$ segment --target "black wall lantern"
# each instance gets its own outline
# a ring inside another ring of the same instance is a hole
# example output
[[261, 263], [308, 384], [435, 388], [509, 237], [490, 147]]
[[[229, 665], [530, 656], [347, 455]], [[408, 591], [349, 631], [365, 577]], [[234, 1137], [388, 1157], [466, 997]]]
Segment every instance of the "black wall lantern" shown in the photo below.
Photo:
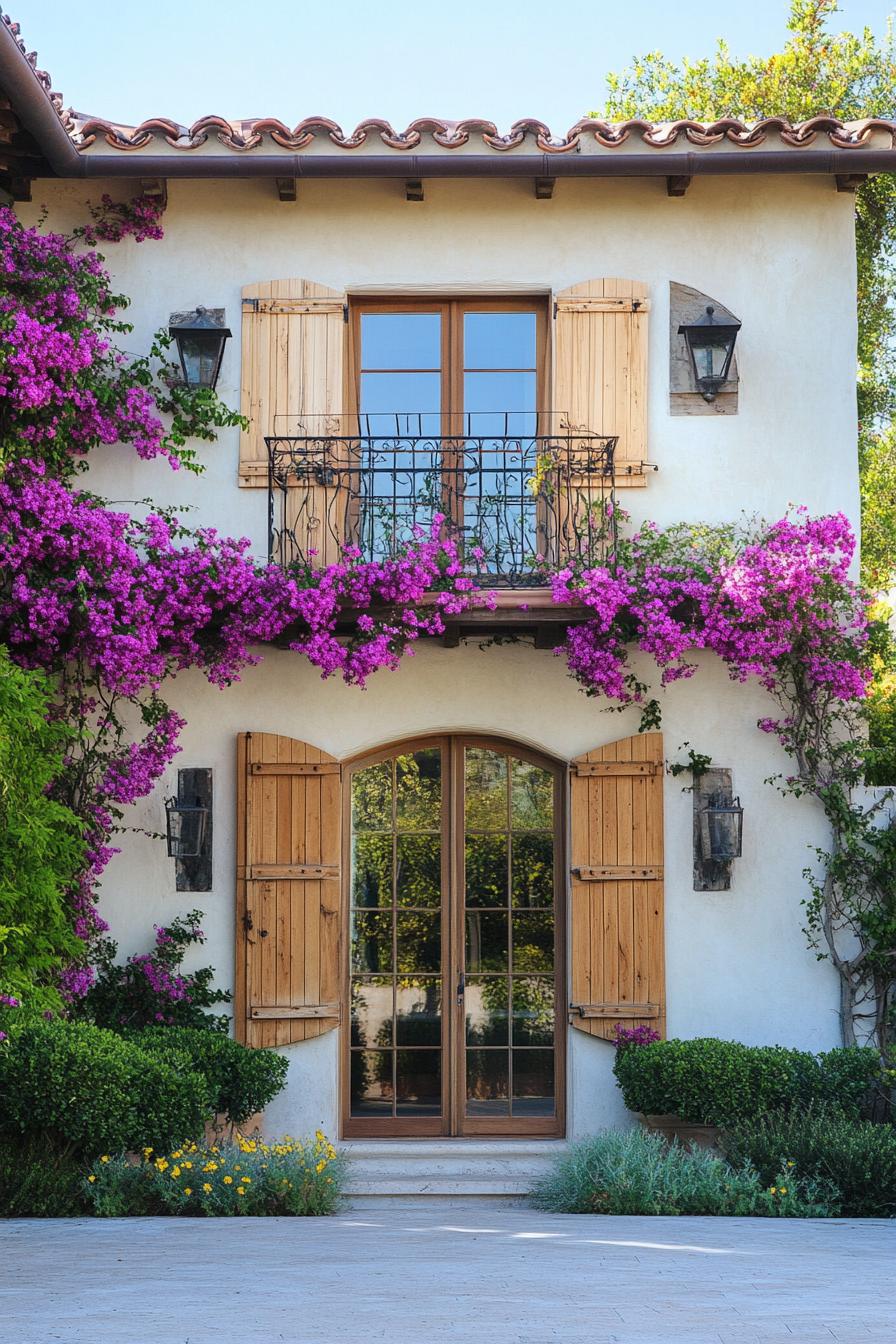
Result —
[[677, 331], [685, 337], [698, 389], [707, 402], [713, 401], [728, 378], [737, 337], [742, 324], [733, 317], [718, 322], [715, 317], [715, 308], [707, 305], [704, 316], [694, 322], [680, 325]]
[[209, 808], [203, 805], [198, 797], [192, 804], [178, 798], [173, 797], [166, 800], [167, 846], [168, 856], [177, 859], [196, 857], [201, 854], [208, 821]]
[[743, 809], [738, 798], [721, 798], [715, 797], [700, 812], [702, 850], [704, 859], [726, 863], [742, 856]]
[[225, 309], [210, 309], [200, 306], [191, 312], [170, 314], [169, 332], [176, 344], [184, 380], [188, 386], [213, 389], [217, 382], [226, 341], [232, 334], [225, 324]]

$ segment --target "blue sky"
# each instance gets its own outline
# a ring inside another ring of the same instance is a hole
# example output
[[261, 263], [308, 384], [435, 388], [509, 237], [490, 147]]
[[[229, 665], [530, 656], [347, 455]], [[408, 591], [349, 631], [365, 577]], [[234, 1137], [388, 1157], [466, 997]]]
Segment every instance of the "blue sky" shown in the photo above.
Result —
[[[536, 116], [561, 131], [603, 100], [605, 74], [628, 63], [632, 56], [658, 48], [671, 58], [709, 53], [717, 36], [724, 36], [735, 55], [765, 54], [780, 47], [786, 36], [787, 0], [750, 0], [738, 6], [712, 7], [703, 0], [586, 0], [564, 5], [544, 0], [418, 0], [414, 5], [395, 0], [255, 0], [255, 4], [225, 0], [158, 0], [142, 5], [100, 0], [74, 7], [69, 0], [7, 0], [42, 68], [49, 69], [68, 106], [131, 123], [159, 114], [187, 123], [210, 112], [232, 117], [275, 116], [292, 125], [306, 115], [325, 114], [349, 128], [365, 116], [380, 115], [403, 127], [416, 116], [485, 116], [504, 128], [520, 116]], [[866, 24], [882, 34], [895, 0], [843, 0], [837, 26], [857, 30]]]

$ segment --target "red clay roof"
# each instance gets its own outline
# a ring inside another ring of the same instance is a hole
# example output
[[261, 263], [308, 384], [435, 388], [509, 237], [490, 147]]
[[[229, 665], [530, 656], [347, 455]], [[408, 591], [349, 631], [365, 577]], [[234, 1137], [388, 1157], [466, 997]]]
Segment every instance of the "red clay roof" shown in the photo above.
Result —
[[292, 129], [273, 117], [233, 121], [209, 115], [186, 127], [165, 118], [150, 118], [134, 127], [120, 125], [106, 119], [72, 114], [74, 143], [83, 151], [102, 137], [111, 148], [124, 151], [138, 150], [158, 139], [176, 150], [199, 150], [213, 137], [229, 150], [244, 152], [263, 146], [265, 136], [282, 149], [296, 151], [308, 148], [316, 140], [323, 140], [345, 151], [356, 150], [369, 142], [393, 151], [416, 151], [427, 134], [443, 150], [459, 149], [478, 139], [486, 149], [501, 152], [517, 148], [530, 140], [533, 149], [542, 154], [565, 154], [578, 152], [588, 140], [605, 149], [619, 148], [631, 139], [653, 149], [664, 149], [682, 142], [689, 146], [707, 147], [725, 141], [741, 149], [755, 148], [774, 136], [785, 146], [807, 147], [823, 136], [833, 148], [846, 149], [867, 147], [876, 130], [888, 134], [891, 147], [896, 145], [896, 123], [874, 117], [849, 124], [824, 114], [796, 124], [776, 116], [749, 124], [731, 117], [708, 123], [685, 120], [659, 124], [639, 119], [614, 123], [597, 119], [581, 119], [564, 136], [555, 136], [543, 122], [529, 118], [516, 121], [505, 135], [500, 133], [494, 123], [481, 119], [449, 120], [427, 117], [415, 120], [403, 131], [396, 131], [387, 120], [368, 118], [347, 135], [335, 121], [322, 117], [307, 117]]
[[[220, 160], [230, 160], [233, 172], [244, 155], [273, 172], [337, 170], [339, 158], [365, 171], [377, 165], [358, 162], [373, 158], [389, 173], [388, 161], [419, 157], [435, 171], [445, 170], [447, 158], [463, 172], [477, 168], [488, 172], [488, 159], [519, 160], [510, 171], [523, 170], [540, 155], [544, 171], [601, 173], [600, 162], [613, 174], [629, 159], [625, 172], [738, 171], [739, 164], [777, 171], [859, 172], [896, 170], [896, 122], [877, 117], [848, 123], [823, 114], [797, 124], [776, 116], [749, 123], [728, 116], [707, 124], [687, 119], [662, 124], [636, 118], [618, 123], [585, 117], [560, 136], [536, 118], [521, 118], [503, 135], [492, 121], [473, 118], [457, 121], [424, 116], [400, 131], [382, 118], [367, 118], [348, 134], [333, 120], [318, 116], [305, 118], [292, 128], [275, 118], [233, 120], [207, 115], [187, 127], [167, 118], [148, 118], [135, 127], [66, 110], [47, 73], [38, 70], [36, 54], [27, 52], [16, 23], [0, 12], [0, 49], [11, 87], [25, 123], [55, 172], [63, 176], [97, 175], [106, 169], [120, 176], [131, 153], [136, 172], [141, 161], [157, 172], [173, 171], [182, 151], [188, 151], [200, 175], [210, 175]], [[849, 166], [843, 164], [842, 151], [848, 151]], [[184, 161], [181, 173], [193, 174]]]

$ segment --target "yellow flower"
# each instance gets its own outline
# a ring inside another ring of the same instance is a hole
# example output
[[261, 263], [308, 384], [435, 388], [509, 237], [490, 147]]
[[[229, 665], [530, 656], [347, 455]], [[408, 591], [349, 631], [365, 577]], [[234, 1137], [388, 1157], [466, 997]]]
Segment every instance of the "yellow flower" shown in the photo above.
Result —
[[777, 1187], [773, 1186], [769, 1188], [769, 1192], [773, 1195], [777, 1193]]
[[210, 1161], [203, 1166], [203, 1171], [208, 1172], [215, 1172], [218, 1168], [218, 1164], [212, 1161]]
[[785, 1187], [781, 1187], [780, 1189], [780, 1193], [782, 1196], [787, 1194], [787, 1188]]
[[207, 1194], [212, 1192], [213, 1186], [207, 1182], [203, 1184], [203, 1191]]
[[89, 1183], [94, 1183], [97, 1179], [95, 1175], [91, 1174], [88, 1178]]
[[188, 1169], [192, 1169], [192, 1162], [186, 1160], [183, 1164], [184, 1168]]
[[189, 1187], [184, 1187], [183, 1192], [185, 1196], [190, 1196], [192, 1193], [192, 1189]]
[[182, 1157], [182, 1150], [177, 1150], [171, 1154], [173, 1159], [178, 1159]]
[[156, 1160], [155, 1165], [160, 1172], [164, 1172], [167, 1168], [169, 1164], [167, 1160], [162, 1158]]
[[237, 1187], [236, 1193], [238, 1196], [242, 1196], [245, 1194], [245, 1190], [241, 1187]]
[[180, 1177], [181, 1173], [181, 1170], [179, 1166], [174, 1166], [171, 1171], [171, 1177], [176, 1179]]
[[232, 1177], [228, 1176], [223, 1177], [223, 1183], [228, 1185], [232, 1183]]
[[104, 1165], [110, 1161], [110, 1155], [103, 1155], [100, 1160]]
[[152, 1153], [154, 1151], [152, 1147], [144, 1147], [143, 1152], [144, 1158], [148, 1158]]
[[788, 1161], [786, 1165], [787, 1165], [788, 1168], [793, 1168], [796, 1164], [792, 1161]]
[[318, 1175], [324, 1170], [327, 1164], [325, 1160], [320, 1160], [316, 1165], [315, 1169]]
[[247, 1176], [243, 1176], [241, 1179], [243, 1184], [251, 1184], [251, 1178]]

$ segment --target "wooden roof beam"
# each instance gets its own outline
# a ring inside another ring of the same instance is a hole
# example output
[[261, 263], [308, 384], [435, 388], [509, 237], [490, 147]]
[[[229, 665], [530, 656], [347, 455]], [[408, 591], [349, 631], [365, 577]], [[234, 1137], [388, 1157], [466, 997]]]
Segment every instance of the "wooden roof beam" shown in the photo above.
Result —
[[837, 174], [835, 178], [837, 191], [847, 193], [855, 193], [856, 189], [868, 180], [868, 174], [860, 173], [852, 174]]
[[295, 202], [297, 199], [297, 179], [293, 177], [276, 177], [275, 182], [278, 198], [282, 202]]
[[667, 176], [666, 180], [667, 190], [667, 196], [674, 198], [683, 197], [686, 193], [692, 182], [692, 177], [688, 175], [681, 174]]

